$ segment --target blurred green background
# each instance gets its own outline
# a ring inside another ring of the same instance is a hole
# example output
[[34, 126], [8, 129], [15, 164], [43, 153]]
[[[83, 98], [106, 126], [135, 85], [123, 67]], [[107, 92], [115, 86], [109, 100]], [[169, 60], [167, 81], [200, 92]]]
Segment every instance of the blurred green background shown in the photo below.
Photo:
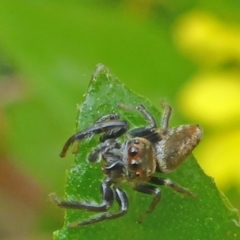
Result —
[[73, 158], [70, 154], [64, 161], [58, 157], [64, 141], [74, 132], [77, 103], [81, 102], [96, 64], [103, 63], [128, 87], [149, 99], [160, 109], [159, 100], [164, 99], [174, 107], [173, 125], [188, 123], [198, 123], [204, 128], [204, 139], [196, 150], [195, 155], [206, 173], [214, 178], [218, 186], [227, 196], [235, 207], [240, 209], [240, 71], [240, 2], [219, 0], [217, 4], [213, 1], [167, 1], [153, 0], [83, 1], [63, 0], [41, 1], [35, 0], [9, 1], [1, 0], [0, 6], [0, 190], [1, 213], [0, 218], [0, 239], [52, 239], [52, 232], [63, 225], [63, 211], [55, 207], [48, 199], [48, 194], [52, 192], [64, 195], [65, 172], [71, 165]]

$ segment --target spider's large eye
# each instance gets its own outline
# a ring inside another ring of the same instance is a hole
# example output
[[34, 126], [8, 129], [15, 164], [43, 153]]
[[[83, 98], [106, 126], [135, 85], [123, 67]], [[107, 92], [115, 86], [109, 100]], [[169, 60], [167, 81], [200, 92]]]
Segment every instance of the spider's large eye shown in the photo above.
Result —
[[128, 151], [129, 156], [132, 158], [136, 156], [139, 152], [138, 148], [134, 147], [130, 147]]

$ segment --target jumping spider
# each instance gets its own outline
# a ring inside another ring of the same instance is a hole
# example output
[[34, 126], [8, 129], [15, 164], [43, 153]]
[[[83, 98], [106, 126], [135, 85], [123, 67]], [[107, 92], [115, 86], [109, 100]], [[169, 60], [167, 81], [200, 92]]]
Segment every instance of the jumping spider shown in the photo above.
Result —
[[[111, 114], [102, 116], [88, 128], [73, 135], [65, 144], [62, 151], [61, 156], [64, 157], [69, 146], [73, 143], [92, 136], [96, 134], [103, 133], [100, 138], [100, 145], [90, 153], [88, 158], [89, 162], [96, 162], [100, 155], [102, 166], [102, 171], [106, 175], [101, 185], [102, 202], [98, 204], [80, 201], [60, 201], [53, 193], [52, 197], [56, 204], [60, 207], [72, 209], [80, 209], [92, 212], [103, 212], [102, 214], [94, 216], [89, 219], [70, 224], [69, 227], [87, 225], [109, 219], [115, 219], [127, 213], [129, 205], [127, 194], [120, 188], [121, 183], [128, 182], [134, 190], [147, 194], [153, 195], [153, 199], [147, 210], [139, 217], [138, 222], [141, 223], [146, 215], [152, 212], [161, 198], [161, 192], [159, 188], [153, 185], [164, 185], [169, 187], [178, 192], [187, 196], [196, 196], [188, 190], [178, 185], [169, 179], [161, 178], [155, 175], [155, 173], [167, 173], [177, 168], [186, 158], [198, 144], [202, 135], [202, 129], [197, 125], [182, 125], [178, 127], [169, 128], [169, 121], [172, 110], [170, 106], [163, 104], [164, 110], [162, 117], [161, 128], [157, 127], [156, 121], [150, 113], [141, 105], [137, 106], [138, 111], [144, 116], [149, 123], [147, 127], [141, 127], [128, 131], [129, 127], [127, 121], [120, 120], [118, 114]], [[119, 211], [113, 213], [108, 211], [112, 204], [115, 199], [119, 206]], [[128, 132], [128, 139], [122, 143], [116, 140], [119, 137]]]

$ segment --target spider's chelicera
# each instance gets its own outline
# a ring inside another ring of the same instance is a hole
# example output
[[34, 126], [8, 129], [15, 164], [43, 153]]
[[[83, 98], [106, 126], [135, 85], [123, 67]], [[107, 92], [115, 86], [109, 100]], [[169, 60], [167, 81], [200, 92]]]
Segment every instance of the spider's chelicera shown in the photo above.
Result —
[[[134, 190], [143, 193], [148, 194], [153, 196], [153, 200], [147, 210], [140, 215], [137, 222], [141, 223], [146, 215], [152, 212], [161, 198], [161, 192], [157, 185], [164, 185], [169, 187], [178, 192], [187, 196], [197, 196], [188, 190], [180, 186], [171, 180], [159, 177], [156, 173], [167, 173], [179, 167], [180, 165], [198, 144], [202, 135], [202, 129], [197, 125], [183, 125], [169, 129], [169, 121], [172, 109], [169, 105], [163, 104], [164, 110], [160, 128], [157, 127], [156, 121], [150, 113], [141, 105], [137, 106], [138, 112], [139, 110], [149, 123], [149, 126], [129, 130], [128, 121], [120, 120], [118, 114], [109, 114], [101, 117], [88, 128], [73, 135], [65, 144], [60, 157], [64, 157], [69, 146], [76, 141], [79, 141], [101, 133], [100, 144], [90, 153], [88, 158], [89, 162], [96, 162], [100, 156], [101, 161], [102, 171], [106, 175], [101, 185], [102, 202], [99, 204], [80, 201], [64, 201], [60, 200], [52, 193], [52, 198], [56, 203], [60, 207], [71, 209], [80, 209], [88, 211], [101, 213], [89, 219], [69, 224], [69, 227], [81, 226], [91, 224], [105, 220], [117, 218], [127, 213], [129, 205], [127, 194], [121, 188], [121, 183], [128, 182]], [[116, 199], [120, 209], [116, 212], [108, 212], [113, 203]], [[128, 138], [123, 142], [118, 141], [117, 138], [127, 133]]]

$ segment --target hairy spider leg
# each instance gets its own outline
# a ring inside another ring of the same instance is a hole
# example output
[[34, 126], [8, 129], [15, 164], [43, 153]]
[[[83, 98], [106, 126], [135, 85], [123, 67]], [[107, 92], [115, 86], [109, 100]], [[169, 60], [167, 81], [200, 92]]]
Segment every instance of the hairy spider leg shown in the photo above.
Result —
[[120, 208], [118, 212], [113, 213], [109, 212], [104, 213], [100, 215], [95, 216], [87, 220], [82, 221], [69, 224], [68, 227], [74, 227], [87, 225], [95, 223], [102, 221], [107, 220], [118, 218], [122, 216], [127, 213], [129, 205], [128, 199], [126, 194], [123, 190], [114, 187], [113, 190], [114, 191], [116, 200]]
[[147, 120], [147, 121], [151, 124], [146, 127], [139, 127], [131, 130], [127, 133], [132, 137], [142, 137], [152, 142], [158, 141], [160, 140], [156, 130], [157, 130], [157, 125], [156, 121], [153, 117], [146, 109], [142, 104], [138, 105], [135, 107], [125, 105], [120, 103], [121, 104], [118, 104], [119, 107], [126, 110], [131, 110], [134, 108], [136, 108]]
[[166, 134], [167, 134], [169, 127], [169, 123], [172, 111], [172, 108], [163, 101], [162, 100], [161, 104], [164, 109], [161, 120], [161, 134], [165, 135]]
[[151, 124], [145, 127], [139, 127], [129, 131], [129, 135], [132, 137], [141, 137], [145, 138], [150, 141], [158, 141], [160, 140], [156, 130], [157, 130], [157, 126], [156, 121], [153, 117], [146, 109], [143, 105], [139, 105], [135, 108], [146, 118], [146, 120]]
[[103, 154], [108, 154], [108, 156], [112, 154], [113, 156], [114, 157], [116, 155], [113, 155], [115, 153], [111, 153], [109, 152], [113, 149], [120, 149], [121, 147], [121, 143], [118, 142], [114, 139], [109, 139], [102, 143], [91, 152], [88, 157], [88, 161], [92, 163], [97, 161], [99, 157], [100, 154], [105, 155]]
[[[129, 127], [128, 122], [124, 120], [121, 121], [125, 123], [124, 125], [116, 126], [111, 128], [103, 134], [100, 138], [100, 142], [104, 142], [109, 139], [115, 139], [121, 136], [128, 131]], [[120, 121], [119, 119], [118, 121]]]
[[198, 196], [187, 189], [180, 186], [171, 180], [169, 179], [161, 178], [153, 176], [152, 176], [149, 181], [150, 183], [158, 185], [162, 185], [170, 187], [173, 190], [179, 193], [189, 197], [196, 197]]
[[119, 119], [119, 115], [115, 113], [109, 113], [111, 114], [107, 114], [100, 117], [92, 124], [95, 124], [105, 122], [111, 120], [115, 120]]
[[167, 134], [169, 126], [169, 121], [171, 116], [172, 108], [164, 102], [161, 102], [162, 105], [164, 109], [161, 120], [160, 133], [158, 130], [157, 126], [156, 121], [147, 109], [142, 105], [139, 105], [135, 108], [140, 111], [145, 118], [146, 118], [149, 123], [150, 121], [150, 125], [146, 127], [140, 127], [132, 130], [128, 133], [133, 137], [143, 137], [147, 139], [151, 142], [156, 142], [161, 140], [161, 136]]
[[[142, 223], [145, 216], [153, 211], [160, 200], [161, 198], [161, 190], [154, 186], [146, 184], [141, 184], [134, 187], [134, 190], [147, 194], [153, 195], [154, 197], [148, 209], [142, 214], [140, 216], [138, 220], [139, 223]], [[154, 176], [150, 178], [149, 183], [155, 184], [158, 185], [162, 185], [167, 186], [171, 188], [175, 191], [186, 196], [191, 197], [197, 197], [196, 195], [191, 192], [187, 189], [180, 186], [171, 180], [170, 179], [166, 179], [157, 177], [154, 177]]]
[[[129, 128], [128, 123], [126, 120], [126, 124], [123, 128], [122, 126], [111, 129], [103, 134], [100, 138], [100, 142], [103, 142], [107, 140], [108, 139], [114, 139], [119, 137], [125, 133], [128, 129]], [[115, 113], [111, 113], [100, 117], [93, 123], [93, 125], [96, 124], [108, 121], [117, 120], [118, 120], [120, 119], [119, 115]]]
[[[78, 138], [78, 140], [82, 140], [83, 139], [92, 136], [90, 135], [85, 134], [90, 131], [92, 127], [104, 122], [113, 120], [117, 120], [119, 119], [119, 115], [115, 113], [110, 113], [112, 114], [107, 114], [100, 117], [88, 128], [84, 130], [78, 132], [70, 137], [65, 144], [60, 155], [61, 157], [65, 157], [67, 151], [70, 145], [72, 145]], [[95, 134], [97, 133], [93, 133], [91, 134]], [[76, 152], [76, 150], [73, 151]]]
[[[116, 119], [117, 120], [112, 120], [105, 122], [99, 122], [92, 125], [88, 128], [78, 132], [70, 137], [65, 144], [60, 155], [61, 157], [65, 157], [67, 151], [70, 146], [71, 145], [76, 141], [78, 141], [92, 137], [92, 136], [97, 134], [104, 133], [104, 131], [107, 135], [106, 139], [111, 138], [115, 138], [120, 136], [125, 133], [128, 129], [128, 122], [124, 120], [120, 120]], [[111, 137], [108, 136], [110, 135]]]
[[152, 201], [150, 205], [146, 211], [140, 215], [139, 220], [138, 218], [138, 223], [142, 223], [145, 216], [153, 211], [160, 200], [161, 198], [161, 190], [154, 186], [146, 184], [140, 184], [136, 186], [135, 185], [134, 190], [135, 190], [142, 193], [149, 194], [154, 196]]
[[114, 195], [113, 191], [109, 185], [109, 184], [104, 181], [103, 182], [100, 189], [102, 196], [102, 202], [99, 204], [86, 202], [76, 201], [62, 201], [57, 198], [55, 194], [51, 194], [50, 196], [55, 203], [60, 207], [70, 209], [80, 209], [92, 212], [104, 212], [108, 210], [112, 205], [114, 200]]
[[142, 104], [139, 105], [135, 108], [139, 111], [140, 111], [150, 124], [150, 125], [145, 128], [153, 129], [157, 128], [157, 124], [155, 119], [153, 117]]
[[129, 131], [129, 135], [132, 137], [141, 137], [146, 139], [150, 141], [151, 142], [156, 142], [161, 140], [160, 136], [157, 131], [157, 126], [156, 121], [153, 117], [146, 109], [143, 105], [139, 105], [135, 108], [145, 117], [145, 119], [151, 124], [145, 127], [139, 127]]

